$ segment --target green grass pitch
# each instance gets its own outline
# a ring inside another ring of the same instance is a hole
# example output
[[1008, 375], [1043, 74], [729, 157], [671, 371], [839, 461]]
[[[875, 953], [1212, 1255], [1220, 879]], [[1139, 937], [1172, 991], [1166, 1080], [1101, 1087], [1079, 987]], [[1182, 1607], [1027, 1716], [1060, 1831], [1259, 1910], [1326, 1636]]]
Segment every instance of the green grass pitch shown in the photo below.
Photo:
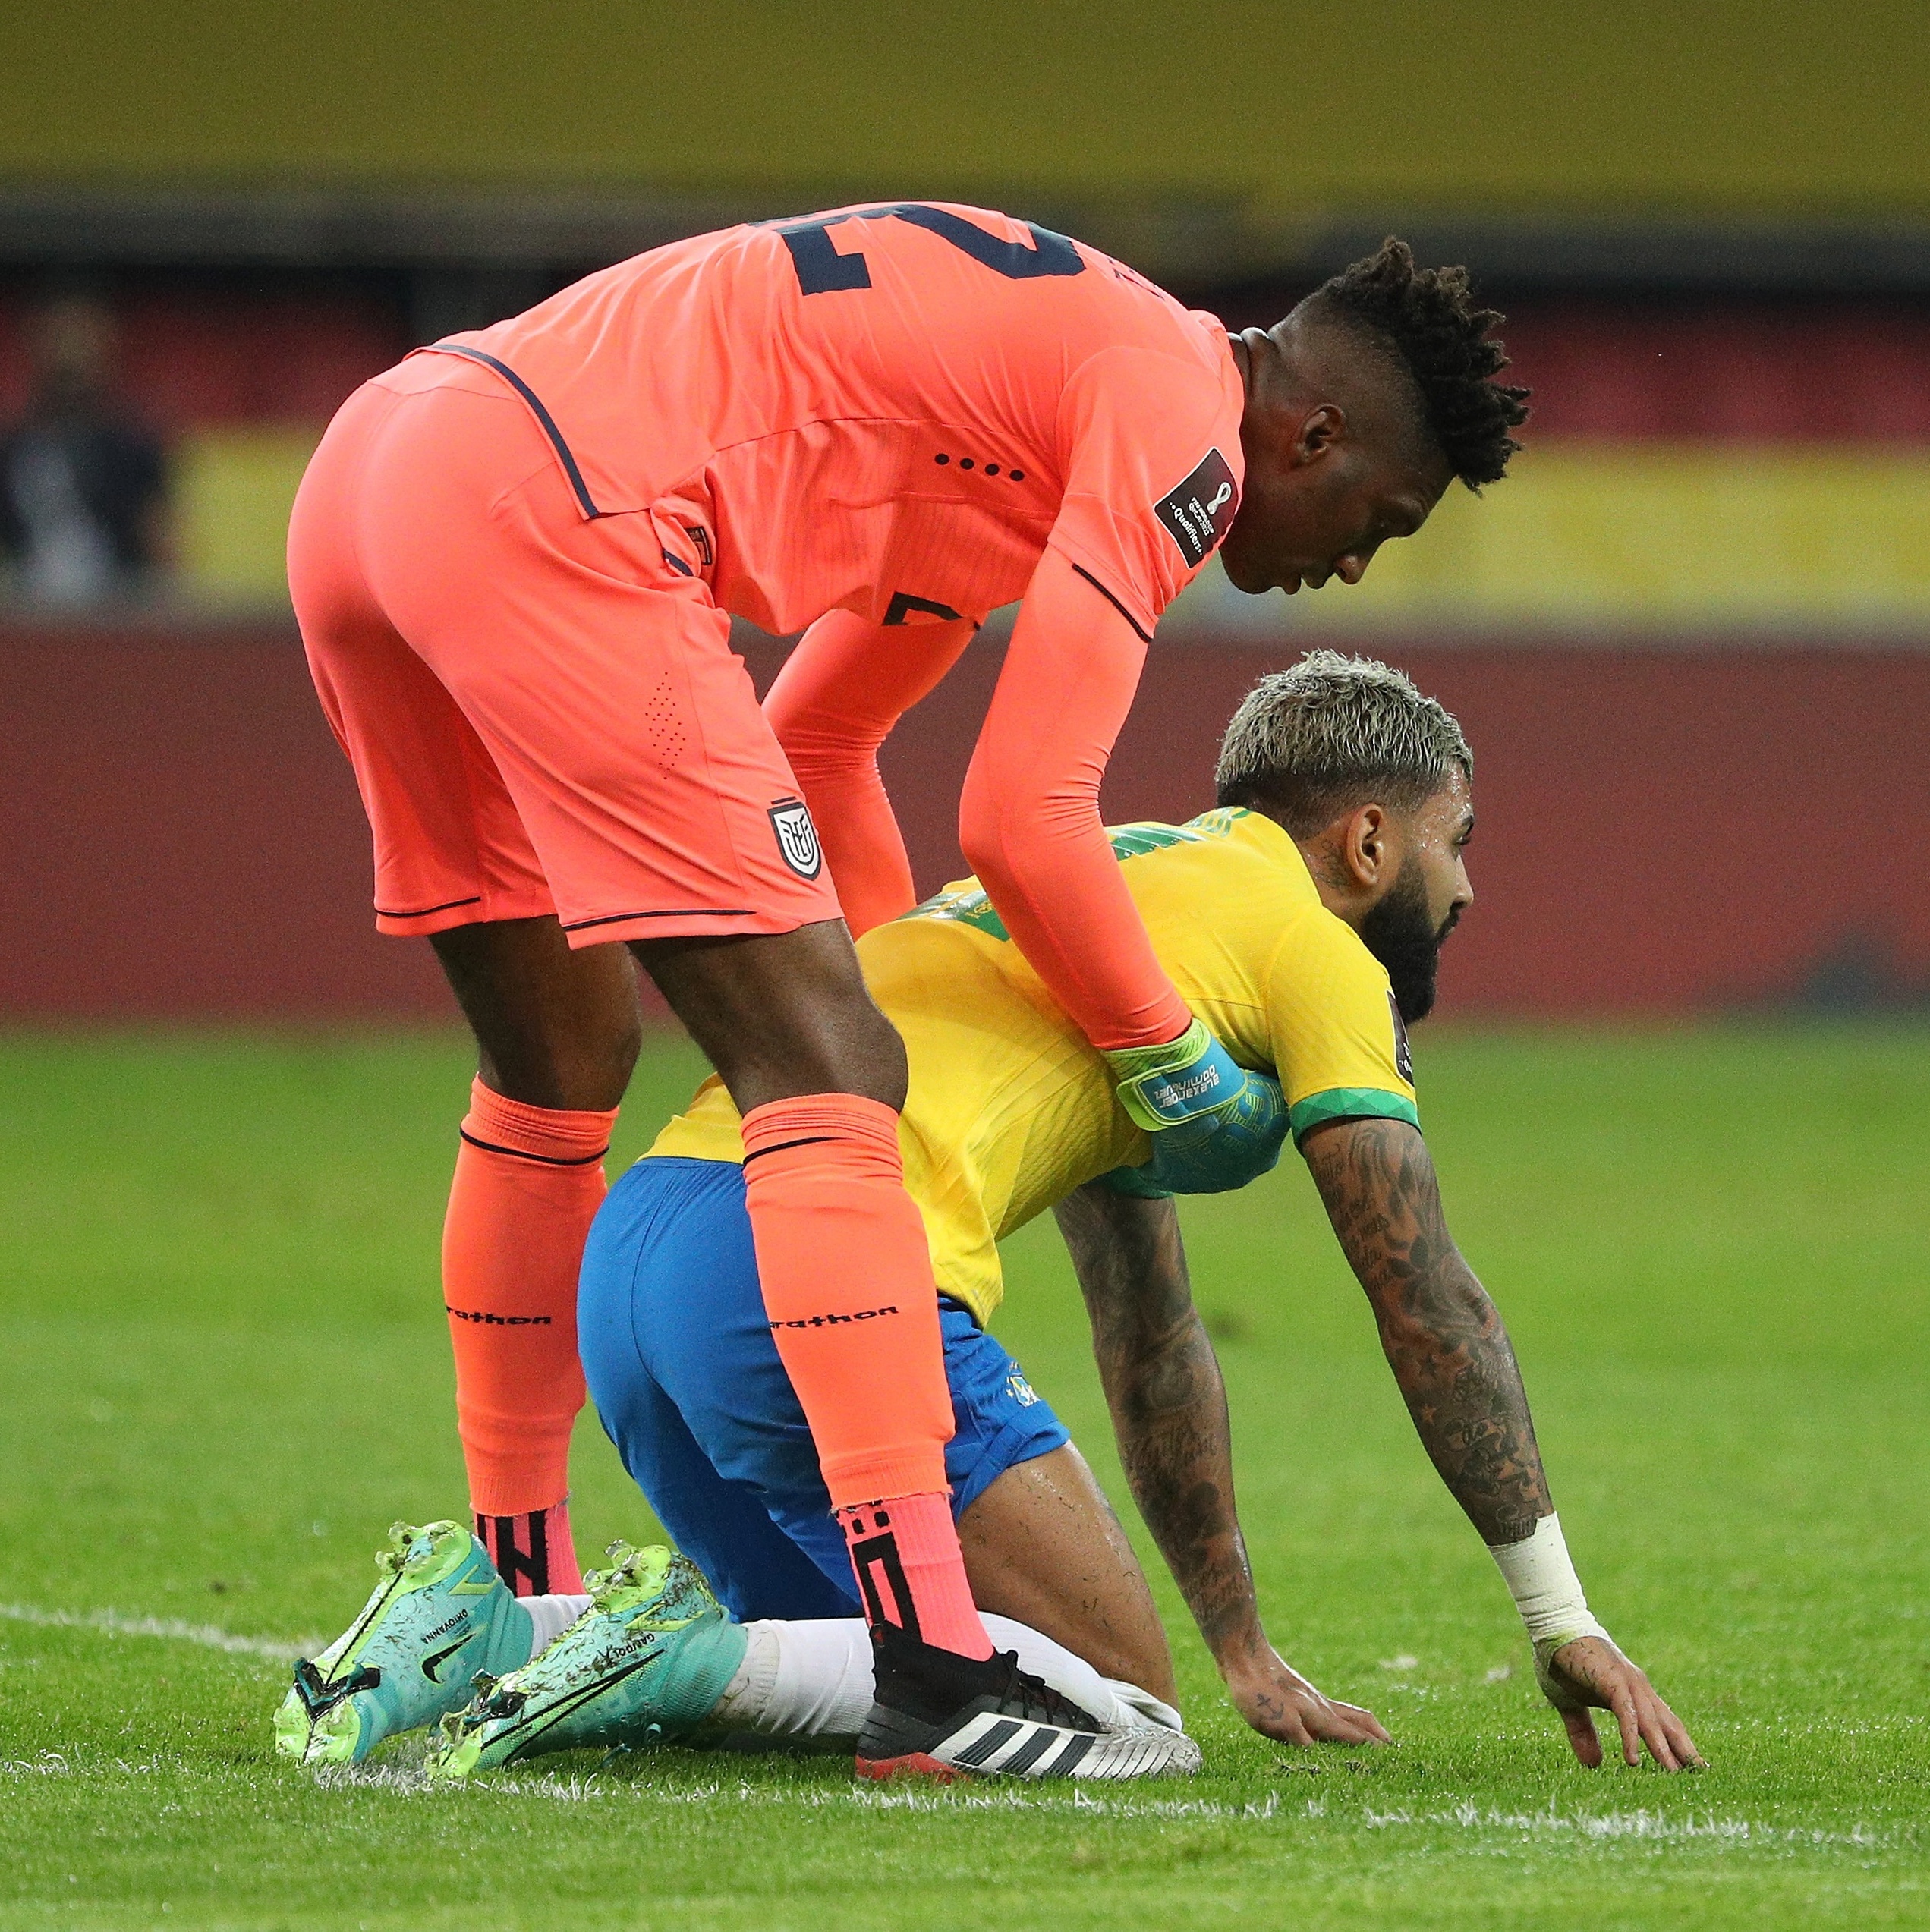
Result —
[[[1203, 1652], [1159, 1577], [1208, 1773], [1196, 1781], [1114, 1790], [997, 1786], [928, 1795], [859, 1790], [841, 1766], [665, 1751], [619, 1776], [586, 1757], [433, 1793], [397, 1769], [323, 1783], [272, 1758], [268, 1725], [291, 1643], [335, 1633], [373, 1581], [370, 1554], [391, 1519], [460, 1513], [462, 1496], [435, 1270], [441, 1200], [468, 1066], [453, 1037], [14, 1038], [0, 1044], [0, 1279], [7, 1391], [0, 1416], [0, 1926], [842, 1927], [1878, 1926], [1930, 1924], [1930, 1525], [1925, 1218], [1930, 1207], [1930, 1029], [1735, 1027], [1627, 1034], [1422, 1034], [1422, 1105], [1456, 1232], [1511, 1322], [1567, 1531], [1598, 1611], [1687, 1718], [1712, 1765], [1697, 1778], [1575, 1767], [1534, 1688], [1518, 1625], [1493, 1568], [1425, 1464], [1298, 1163], [1243, 1196], [1187, 1207], [1198, 1296], [1219, 1339], [1233, 1396], [1244, 1515], [1277, 1642], [1325, 1688], [1374, 1706], [1399, 1740], [1391, 1749], [1289, 1754], [1245, 1732], [1222, 1704]], [[1012, 1241], [1004, 1335], [1120, 1494], [1070, 1274], [1048, 1223]], [[651, 1527], [591, 1421], [580, 1433], [576, 1514], [585, 1549]], [[634, 1153], [697, 1070], [687, 1047], [659, 1043], [640, 1069], [619, 1151]]]

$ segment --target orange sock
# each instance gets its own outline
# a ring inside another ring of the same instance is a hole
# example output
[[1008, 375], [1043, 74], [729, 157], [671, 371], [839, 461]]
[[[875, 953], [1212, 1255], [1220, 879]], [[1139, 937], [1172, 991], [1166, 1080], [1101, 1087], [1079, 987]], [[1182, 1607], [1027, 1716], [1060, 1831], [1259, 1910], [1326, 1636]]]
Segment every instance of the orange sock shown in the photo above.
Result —
[[982, 1648], [946, 1641], [943, 1647], [981, 1657], [992, 1655], [993, 1647], [978, 1616], [962, 1565], [948, 1491], [942, 1494], [917, 1494], [838, 1509], [836, 1514], [845, 1534], [867, 1624], [889, 1622], [929, 1643], [940, 1641], [930, 1635], [934, 1625], [975, 1634]]
[[483, 1545], [497, 1571], [515, 1596], [530, 1597], [581, 1592], [581, 1575], [575, 1554], [566, 1498], [545, 1509], [506, 1515], [474, 1514], [474, 1533]]
[[606, 1189], [602, 1163], [616, 1112], [552, 1110], [528, 1106], [496, 1093], [477, 1080], [463, 1128], [442, 1243], [443, 1291], [455, 1359], [458, 1415], [473, 1509], [503, 1575], [520, 1595], [578, 1591], [581, 1584], [567, 1514], [568, 1449], [572, 1425], [586, 1393], [577, 1349], [575, 1312], [578, 1273], [587, 1229]]
[[[928, 1251], [919, 1213], [905, 1191], [895, 1111], [860, 1096], [831, 1093], [775, 1102], [752, 1110], [743, 1120], [747, 1197], [765, 1304], [778, 1350], [808, 1418], [834, 1509], [883, 1504], [898, 1520], [864, 1534], [877, 1565], [891, 1546], [923, 1641], [978, 1658], [992, 1650], [974, 1607], [950, 1512], [943, 1452], [954, 1427]], [[877, 1597], [877, 1572], [858, 1566], [854, 1538], [854, 1566], [861, 1592]], [[937, 1498], [937, 1510], [910, 1502]]]

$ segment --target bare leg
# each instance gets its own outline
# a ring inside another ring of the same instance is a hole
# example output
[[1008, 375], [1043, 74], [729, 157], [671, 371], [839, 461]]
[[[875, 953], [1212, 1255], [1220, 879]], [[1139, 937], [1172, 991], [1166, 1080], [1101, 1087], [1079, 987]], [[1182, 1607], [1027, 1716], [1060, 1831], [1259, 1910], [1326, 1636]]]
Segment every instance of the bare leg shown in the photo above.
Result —
[[620, 944], [571, 950], [557, 919], [543, 917], [464, 926], [433, 935], [431, 943], [477, 1042], [479, 1072], [486, 1086], [510, 1099], [546, 1109], [607, 1110], [619, 1106], [641, 1046], [641, 1024], [634, 967]]
[[[637, 944], [631, 950], [719, 1074], [741, 1111], [801, 1093], [844, 1091], [901, 1107], [907, 1078], [903, 1045], [866, 990], [850, 939], [842, 923], [833, 920], [776, 936], [675, 939]], [[554, 917], [468, 925], [434, 935], [431, 942], [477, 1042], [480, 1074], [493, 1090], [533, 1106], [606, 1109], [620, 1103], [641, 1045], [634, 968], [621, 945], [572, 949]]]
[[1079, 1451], [1069, 1444], [1005, 1471], [968, 1509], [960, 1521], [960, 1538], [975, 1602], [981, 1609], [1028, 1625], [1091, 1663], [1103, 1675], [1131, 1682], [1169, 1704], [1178, 1702], [1170, 1649], [1142, 1569], [1113, 1511]]
[[899, 1109], [905, 1100], [908, 1075], [903, 1043], [868, 995], [850, 936], [842, 920], [814, 924], [783, 935], [675, 939], [636, 943], [635, 955], [719, 1074], [741, 1113], [779, 1100], [819, 1093], [855, 1093]]

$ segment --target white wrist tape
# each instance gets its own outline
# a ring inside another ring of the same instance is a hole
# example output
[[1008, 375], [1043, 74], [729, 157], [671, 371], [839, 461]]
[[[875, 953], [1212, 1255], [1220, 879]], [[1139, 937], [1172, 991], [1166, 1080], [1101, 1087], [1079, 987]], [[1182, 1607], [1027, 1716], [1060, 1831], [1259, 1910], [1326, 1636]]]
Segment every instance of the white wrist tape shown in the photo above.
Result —
[[1556, 1515], [1552, 1514], [1538, 1521], [1532, 1536], [1518, 1542], [1488, 1548], [1510, 1590], [1532, 1642], [1539, 1651], [1586, 1635], [1607, 1638], [1607, 1632], [1590, 1613]]

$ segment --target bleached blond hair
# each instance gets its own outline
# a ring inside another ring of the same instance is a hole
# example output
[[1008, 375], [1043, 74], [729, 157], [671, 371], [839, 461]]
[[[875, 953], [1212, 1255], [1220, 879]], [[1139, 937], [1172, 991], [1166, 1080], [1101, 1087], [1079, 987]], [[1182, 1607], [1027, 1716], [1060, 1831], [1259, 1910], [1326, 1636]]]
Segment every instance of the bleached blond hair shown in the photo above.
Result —
[[1224, 735], [1214, 776], [1220, 805], [1266, 804], [1295, 837], [1311, 837], [1342, 812], [1373, 801], [1403, 810], [1417, 808], [1448, 784], [1456, 770], [1472, 779], [1473, 757], [1459, 722], [1436, 700], [1424, 695], [1406, 675], [1381, 662], [1323, 650], [1310, 652], [1292, 667], [1263, 677], [1242, 700]]

